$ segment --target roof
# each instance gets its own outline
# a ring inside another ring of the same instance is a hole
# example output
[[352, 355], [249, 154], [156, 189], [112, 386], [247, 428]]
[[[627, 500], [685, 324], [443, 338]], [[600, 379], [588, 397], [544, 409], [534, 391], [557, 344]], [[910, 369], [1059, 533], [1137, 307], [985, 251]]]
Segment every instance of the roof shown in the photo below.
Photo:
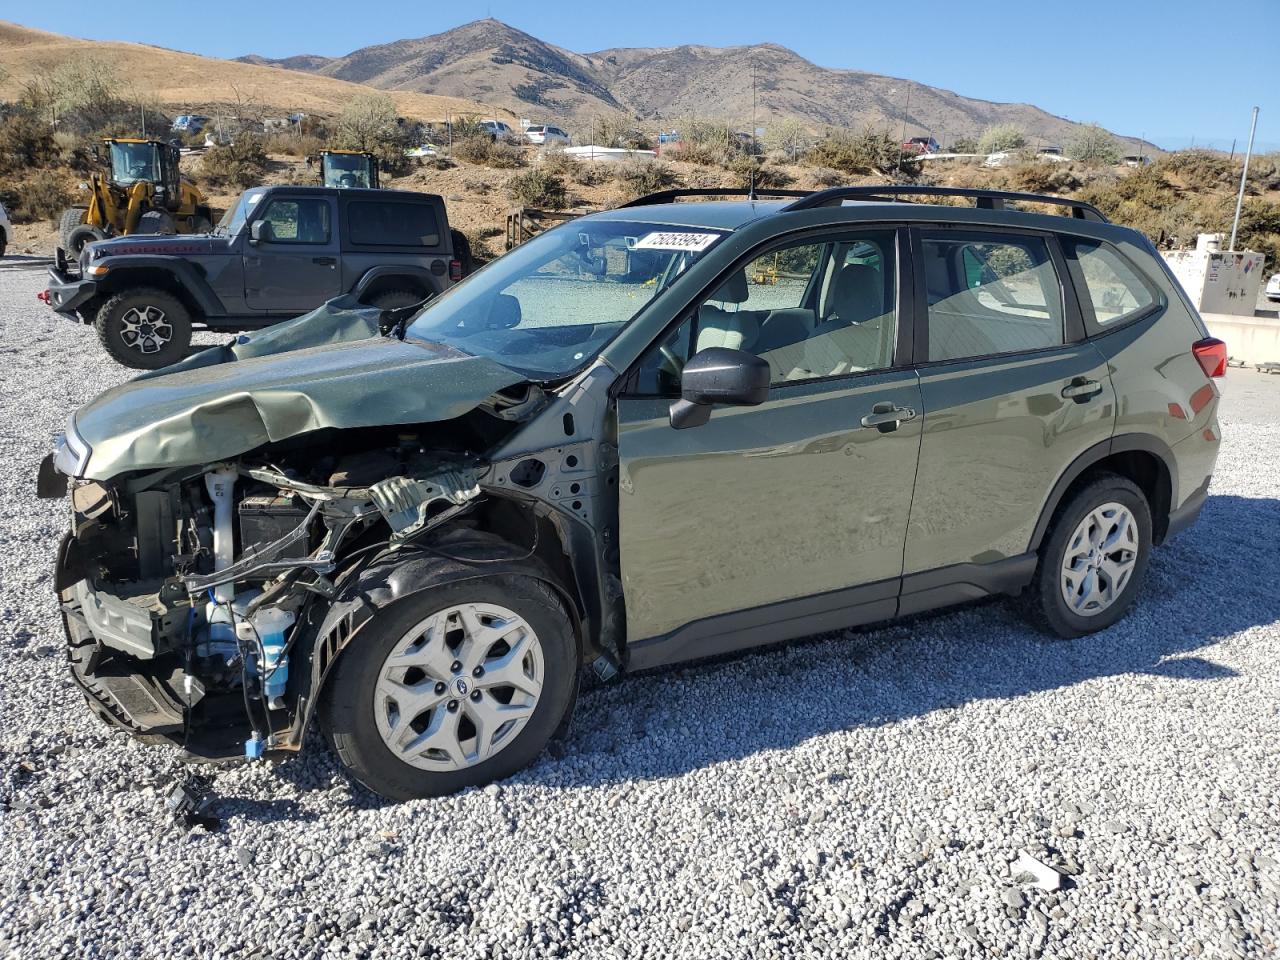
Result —
[[618, 208], [591, 215], [594, 219], [663, 224], [733, 230], [759, 218], [780, 212], [785, 205], [784, 201], [701, 201]]

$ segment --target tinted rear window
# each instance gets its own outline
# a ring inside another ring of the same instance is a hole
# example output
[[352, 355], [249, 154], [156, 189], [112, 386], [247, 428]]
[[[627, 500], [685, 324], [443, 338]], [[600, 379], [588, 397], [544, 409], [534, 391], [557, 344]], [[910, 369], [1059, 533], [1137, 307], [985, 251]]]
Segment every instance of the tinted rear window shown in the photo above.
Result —
[[352, 244], [359, 245], [436, 247], [440, 244], [440, 229], [434, 208], [428, 204], [381, 201], [359, 201], [348, 204], [349, 239]]

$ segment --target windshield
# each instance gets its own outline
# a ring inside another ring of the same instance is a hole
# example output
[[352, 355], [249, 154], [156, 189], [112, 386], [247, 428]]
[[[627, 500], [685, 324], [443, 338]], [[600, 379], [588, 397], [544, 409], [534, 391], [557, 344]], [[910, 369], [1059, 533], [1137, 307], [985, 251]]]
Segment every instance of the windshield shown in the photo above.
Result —
[[226, 210], [213, 231], [214, 235], [233, 236], [239, 232], [254, 204], [258, 203], [263, 191], [260, 189], [247, 191], [240, 197], [234, 205]]
[[116, 143], [110, 145], [112, 180], [117, 183], [127, 185], [140, 181], [160, 182], [161, 178], [158, 163], [158, 151], [152, 143]]
[[324, 172], [324, 185], [328, 187], [351, 188], [361, 187], [366, 188], [370, 187], [369, 179], [368, 158], [362, 155], [329, 154], [323, 158]]
[[447, 344], [468, 353], [488, 357], [537, 381], [562, 378], [584, 367], [623, 326], [644, 310], [679, 274], [726, 235], [723, 231], [604, 220], [582, 220], [555, 228], [514, 249], [424, 308], [408, 328], [407, 336]]

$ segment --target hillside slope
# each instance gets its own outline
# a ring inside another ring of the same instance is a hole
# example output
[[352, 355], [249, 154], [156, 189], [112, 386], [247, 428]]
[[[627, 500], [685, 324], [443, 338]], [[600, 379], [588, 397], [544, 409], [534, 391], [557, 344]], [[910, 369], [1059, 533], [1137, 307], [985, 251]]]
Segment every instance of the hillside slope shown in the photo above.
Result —
[[929, 131], [941, 139], [974, 134], [994, 123], [1015, 123], [1046, 144], [1068, 141], [1078, 125], [1028, 104], [989, 102], [912, 81], [863, 72], [819, 67], [789, 49], [773, 44], [724, 48], [688, 45], [665, 48], [619, 48], [583, 55], [552, 45], [494, 19], [477, 21], [436, 35], [370, 46], [336, 58], [300, 56], [275, 61], [252, 55], [242, 60], [357, 82], [389, 90], [469, 97], [524, 115], [582, 122], [605, 111], [621, 110], [642, 118], [718, 117], [745, 128], [751, 120], [753, 64], [756, 77], [757, 119], [764, 124], [777, 117], [795, 116], [816, 129], [825, 126], [901, 125], [905, 113], [909, 135]]
[[[111, 65], [117, 76], [142, 98], [153, 98], [172, 108], [204, 111], [250, 101], [273, 112], [286, 113], [297, 111], [320, 114], [336, 114], [353, 98], [370, 89], [344, 80], [249, 63], [217, 59], [140, 44], [112, 41], [89, 41], [36, 30], [0, 20], [0, 100], [19, 96], [24, 83], [37, 71], [50, 69], [76, 55], [92, 55]], [[487, 108], [470, 99], [394, 89], [390, 93], [402, 115], [424, 120], [442, 119], [448, 114], [483, 112]]]

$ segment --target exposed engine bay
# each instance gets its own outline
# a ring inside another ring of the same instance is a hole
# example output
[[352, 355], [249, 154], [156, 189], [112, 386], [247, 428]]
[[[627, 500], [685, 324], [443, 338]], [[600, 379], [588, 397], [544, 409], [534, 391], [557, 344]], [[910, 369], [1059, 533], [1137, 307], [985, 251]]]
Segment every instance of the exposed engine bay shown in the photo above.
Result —
[[[111, 480], [72, 480], [73, 531], [60, 550], [57, 584], [66, 621], [74, 677], [101, 718], [136, 735], [172, 742], [197, 759], [228, 760], [299, 748], [326, 670], [360, 625], [370, 588], [363, 578], [398, 567], [411, 555], [444, 564], [500, 564], [506, 556], [541, 564], [550, 582], [575, 583], [574, 526], [590, 527], [588, 488], [595, 489], [601, 463], [596, 455], [570, 444], [541, 456], [491, 462], [468, 448], [495, 451], [514, 426], [511, 410], [535, 406], [532, 391], [445, 425], [322, 431], [261, 448], [236, 460], [193, 467], [136, 472]], [[597, 604], [573, 601], [577, 615], [599, 621]]]

